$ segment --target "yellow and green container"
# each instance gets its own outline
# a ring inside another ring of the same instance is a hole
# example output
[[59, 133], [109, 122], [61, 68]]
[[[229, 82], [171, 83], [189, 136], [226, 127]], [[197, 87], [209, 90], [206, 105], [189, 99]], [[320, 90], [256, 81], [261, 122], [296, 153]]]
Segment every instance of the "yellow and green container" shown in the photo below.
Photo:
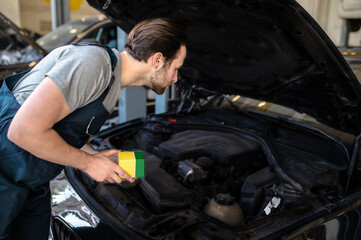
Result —
[[119, 161], [118, 162], [119, 166], [123, 169], [132, 177], [143, 177], [145, 176], [144, 172], [145, 168], [145, 164], [144, 155], [142, 151], [137, 151], [133, 152], [120, 152], [118, 153], [118, 157]]

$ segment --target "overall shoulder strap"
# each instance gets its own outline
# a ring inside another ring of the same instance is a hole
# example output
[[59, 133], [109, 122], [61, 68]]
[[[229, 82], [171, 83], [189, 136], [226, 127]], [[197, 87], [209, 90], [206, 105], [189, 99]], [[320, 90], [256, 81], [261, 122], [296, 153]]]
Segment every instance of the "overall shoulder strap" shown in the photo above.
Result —
[[18, 81], [25, 75], [29, 72], [30, 72], [31, 69], [12, 75], [5, 77], [3, 81], [3, 84], [7, 84], [8, 87], [11, 92], [12, 90]]

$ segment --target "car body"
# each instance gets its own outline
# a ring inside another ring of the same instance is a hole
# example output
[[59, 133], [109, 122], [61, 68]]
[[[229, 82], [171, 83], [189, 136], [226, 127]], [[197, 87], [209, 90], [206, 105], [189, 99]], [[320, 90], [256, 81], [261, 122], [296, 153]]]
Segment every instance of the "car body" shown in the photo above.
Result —
[[139, 21], [154, 17], [170, 17], [182, 25], [188, 35], [187, 54], [183, 67], [179, 71], [178, 88], [181, 94], [177, 111], [154, 115], [124, 123], [100, 132], [89, 141], [96, 150], [119, 149], [123, 151], [143, 151], [145, 158], [145, 176], [134, 183], [106, 184], [96, 182], [83, 172], [69, 167], [51, 183], [53, 200], [52, 235], [54, 239], [292, 239], [360, 239], [361, 186], [360, 177], [361, 89], [359, 81], [339, 51], [315, 21], [295, 0], [214, 1], [186, 0], [163, 1], [159, 0], [123, 1], [88, 0], [89, 4], [99, 9], [127, 33]]
[[5, 16], [0, 13], [2, 41], [0, 51], [0, 82], [6, 76], [27, 70], [34, 66], [49, 52], [58, 47], [69, 44], [81, 42], [96, 42], [113, 48], [117, 48], [117, 26], [104, 16], [102, 15], [85, 17], [68, 22], [60, 26], [56, 29], [38, 38], [34, 39], [29, 33], [29, 32], [19, 28]]
[[69, 44], [73, 43], [84, 42], [94, 42], [109, 46], [109, 47], [116, 48], [117, 46], [117, 32], [116, 25], [108, 19], [103, 15], [93, 16], [85, 17], [68, 22], [63, 24], [54, 30], [37, 39], [36, 42], [38, 45], [45, 49], [49, 52], [58, 47]]
[[4, 77], [10, 75], [23, 71], [27, 70], [35, 66], [38, 61], [44, 57], [47, 53], [47, 51], [41, 47], [32, 39], [30, 34], [26, 30], [21, 29], [17, 26], [10, 20], [4, 15], [0, 13], [0, 79], [0, 86]]

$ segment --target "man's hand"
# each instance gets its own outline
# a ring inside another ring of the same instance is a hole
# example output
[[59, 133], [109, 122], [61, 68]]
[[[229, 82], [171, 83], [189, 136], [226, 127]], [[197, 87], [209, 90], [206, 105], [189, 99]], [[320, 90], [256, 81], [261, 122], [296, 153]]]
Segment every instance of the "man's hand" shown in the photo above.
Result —
[[[95, 180], [99, 182], [115, 183], [120, 183], [125, 179], [131, 182], [134, 182], [134, 179], [120, 167], [117, 164], [110, 160], [111, 155], [118, 154], [119, 150], [110, 150], [93, 155], [92, 156], [93, 158], [88, 162], [83, 170], [91, 177]], [[118, 176], [121, 175], [124, 179]]]

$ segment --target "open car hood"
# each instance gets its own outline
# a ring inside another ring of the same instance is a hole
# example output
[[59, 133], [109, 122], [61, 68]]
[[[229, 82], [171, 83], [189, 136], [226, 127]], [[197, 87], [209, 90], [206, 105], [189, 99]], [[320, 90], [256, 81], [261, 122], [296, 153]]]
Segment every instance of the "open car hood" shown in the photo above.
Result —
[[[23, 41], [30, 45], [35, 49], [41, 54], [45, 56], [48, 52], [39, 45], [36, 42], [26, 31], [20, 28], [4, 15], [0, 12], [0, 27], [2, 38], [11, 38], [8, 36], [12, 33], [16, 34], [16, 39], [13, 40], [16, 41], [21, 42]], [[13, 31], [12, 32], [9, 33], [9, 31]]]
[[296, 2], [292, 0], [247, 0], [235, 1], [229, 0], [219, 1], [185, 0], [181, 1], [145, 0], [132, 1], [120, 0], [115, 1], [99, 0], [88, 0], [89, 4], [101, 11], [127, 32], [139, 21], [154, 17], [170, 17], [183, 26], [188, 37], [187, 57], [181, 70], [179, 83], [185, 86], [202, 89], [215, 94], [237, 94], [279, 104], [309, 115], [331, 127], [357, 135], [361, 132], [360, 110], [361, 90], [357, 79], [338, 50], [321, 28], [303, 8]]

